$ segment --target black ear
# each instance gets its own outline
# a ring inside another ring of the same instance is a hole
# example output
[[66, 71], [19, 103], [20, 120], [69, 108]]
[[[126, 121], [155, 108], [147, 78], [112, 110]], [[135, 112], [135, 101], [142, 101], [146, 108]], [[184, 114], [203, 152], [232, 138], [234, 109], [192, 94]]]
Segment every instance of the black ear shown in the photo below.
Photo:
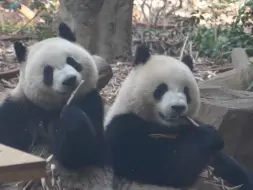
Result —
[[14, 42], [14, 48], [15, 52], [18, 62], [20, 62], [20, 63], [24, 61], [25, 61], [27, 52], [27, 48], [20, 42]]
[[136, 50], [134, 62], [134, 66], [138, 65], [139, 64], [145, 64], [147, 62], [151, 55], [148, 47], [143, 44], [141, 45], [139, 45]]
[[182, 62], [187, 65], [190, 69], [192, 72], [193, 70], [193, 60], [190, 55], [186, 55], [182, 58]]
[[74, 34], [68, 26], [64, 23], [60, 23], [59, 26], [58, 31], [59, 29], [59, 35], [60, 37], [72, 42], [76, 42], [76, 38]]

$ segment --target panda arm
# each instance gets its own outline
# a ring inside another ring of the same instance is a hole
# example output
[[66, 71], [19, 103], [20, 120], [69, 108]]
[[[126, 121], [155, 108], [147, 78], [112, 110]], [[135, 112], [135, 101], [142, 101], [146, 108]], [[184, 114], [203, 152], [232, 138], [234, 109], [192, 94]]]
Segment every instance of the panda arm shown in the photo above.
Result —
[[104, 109], [103, 102], [98, 90], [94, 89], [85, 96], [85, 97], [78, 100], [73, 103], [73, 105], [74, 105], [81, 109], [84, 113], [88, 114], [87, 115], [90, 119], [100, 139], [103, 139], [104, 131], [103, 125], [104, 113]]
[[[96, 100], [93, 95], [94, 100], [91, 98], [89, 98], [90, 102], [84, 98], [88, 103], [88, 104], [95, 105], [94, 109], [89, 112], [85, 112], [80, 106], [84, 106], [83, 102], [75, 102], [70, 105], [65, 107], [60, 118], [58, 118], [52, 122], [49, 127], [49, 133], [51, 137], [54, 153], [61, 164], [71, 169], [76, 169], [84, 167], [90, 165], [103, 165], [104, 160], [103, 147], [104, 146], [102, 132], [103, 128], [102, 123], [100, 126], [101, 119], [99, 115], [104, 112], [100, 110], [103, 105], [98, 106]], [[97, 121], [95, 120], [97, 116], [93, 115], [96, 111], [98, 112]]]
[[97, 144], [97, 148], [93, 150], [96, 150], [100, 155], [100, 157], [103, 161], [105, 157], [104, 155], [106, 154], [105, 151], [106, 147], [105, 146], [104, 127], [104, 121], [103, 123], [104, 117], [104, 107], [102, 99], [98, 90], [94, 89], [95, 90], [90, 91], [85, 97], [74, 102], [73, 105], [74, 105], [81, 109], [89, 118], [93, 126], [96, 133], [96, 135], [95, 139]]
[[[214, 175], [218, 177], [220, 177], [225, 180], [233, 186], [244, 184], [244, 186], [240, 189], [244, 190], [253, 189], [253, 172], [249, 171], [241, 164], [231, 157], [227, 155], [223, 152], [219, 152], [213, 156], [209, 164], [211, 166], [214, 168]], [[198, 124], [202, 126], [206, 124], [197, 120], [194, 121], [198, 123]]]
[[19, 101], [14, 101], [9, 98], [7, 98], [2, 104], [0, 107], [0, 143], [2, 143], [8, 146], [25, 151], [28, 151], [28, 148], [31, 146], [33, 138], [32, 137], [28, 130], [29, 120], [31, 120], [31, 118], [27, 113], [25, 107], [28, 105]]
[[[219, 152], [213, 156], [209, 165], [213, 167], [214, 169], [214, 174], [218, 177], [220, 177], [225, 180], [233, 186], [244, 184], [244, 186], [240, 189], [244, 190], [253, 189], [253, 172], [249, 171], [241, 164], [231, 157], [227, 155], [223, 152]], [[197, 120], [194, 121], [203, 126], [205, 124]]]
[[245, 168], [233, 158], [227, 155], [222, 152], [220, 152], [214, 156], [209, 164], [210, 164], [210, 166], [214, 167], [214, 174], [218, 177], [220, 177], [225, 180], [233, 186], [244, 184], [242, 188], [240, 189], [244, 190], [248, 190], [253, 189], [253, 173], [249, 171]]

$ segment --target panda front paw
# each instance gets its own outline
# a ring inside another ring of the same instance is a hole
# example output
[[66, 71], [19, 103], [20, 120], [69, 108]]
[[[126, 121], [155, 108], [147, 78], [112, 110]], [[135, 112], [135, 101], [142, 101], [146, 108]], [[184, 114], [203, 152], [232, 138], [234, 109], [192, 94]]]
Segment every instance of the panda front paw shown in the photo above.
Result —
[[63, 108], [61, 112], [59, 117], [58, 117], [53, 120], [51, 120], [48, 129], [49, 135], [54, 139], [59, 137], [62, 138], [67, 138], [71, 136], [80, 135], [86, 134], [94, 137], [95, 133], [95, 130], [91, 121], [87, 114], [83, 112], [80, 108], [77, 107], [72, 105], [68, 105]]
[[85, 114], [81, 109], [77, 107], [72, 105], [67, 105], [69, 106], [64, 106], [61, 112], [59, 120], [64, 123], [64, 127], [66, 127], [66, 129], [73, 130], [77, 128], [84, 122], [85, 122], [85, 119], [83, 115]]
[[53, 151], [53, 153], [56, 157], [59, 162], [65, 167], [71, 169], [79, 169], [85, 166], [93, 163], [96, 164], [101, 162], [102, 156], [98, 152], [99, 148], [97, 138], [97, 134], [91, 122], [89, 117], [79, 108], [73, 105], [69, 105], [64, 107], [60, 117], [52, 121], [51, 122], [49, 127], [49, 135]]
[[86, 113], [81, 109], [76, 106], [72, 105], [68, 105], [63, 107], [60, 117], [61, 122], [62, 122], [64, 127], [68, 130], [72, 131], [73, 130], [77, 130], [78, 128], [82, 128], [86, 127], [94, 136], [95, 134], [95, 132], [94, 127], [90, 119]]

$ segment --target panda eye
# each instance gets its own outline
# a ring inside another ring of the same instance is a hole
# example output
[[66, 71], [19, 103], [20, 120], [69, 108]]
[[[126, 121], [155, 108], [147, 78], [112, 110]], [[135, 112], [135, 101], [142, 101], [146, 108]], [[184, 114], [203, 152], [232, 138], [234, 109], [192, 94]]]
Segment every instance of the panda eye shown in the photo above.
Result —
[[77, 62], [71, 57], [67, 57], [66, 60], [67, 64], [68, 64], [74, 68], [79, 72], [81, 72], [83, 68], [82, 68], [81, 64], [80, 64]]
[[54, 71], [53, 67], [52, 67], [48, 65], [48, 66], [45, 67], [43, 71], [43, 80], [44, 84], [49, 86], [53, 84], [53, 71]]
[[163, 83], [159, 84], [154, 92], [154, 94], [153, 95], [156, 100], [160, 100], [164, 94], [168, 91], [168, 87], [167, 84]]
[[189, 89], [190, 88], [186, 87], [184, 89], [184, 93], [186, 97], [188, 105], [191, 101], [191, 99]]

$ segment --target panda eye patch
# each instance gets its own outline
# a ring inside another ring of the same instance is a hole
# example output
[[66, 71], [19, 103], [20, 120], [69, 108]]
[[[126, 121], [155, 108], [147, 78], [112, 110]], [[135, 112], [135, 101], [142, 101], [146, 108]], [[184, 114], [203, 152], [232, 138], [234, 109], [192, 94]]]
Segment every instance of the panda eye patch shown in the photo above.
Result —
[[79, 72], [81, 72], [83, 68], [82, 68], [81, 64], [76, 61], [71, 57], [67, 57], [66, 60], [67, 64], [68, 64], [74, 68]]
[[164, 94], [168, 91], [168, 87], [167, 84], [163, 83], [159, 84], [154, 92], [154, 94], [153, 95], [156, 100], [160, 100]]
[[188, 105], [191, 101], [191, 99], [189, 89], [190, 88], [186, 87], [184, 89], [184, 93], [186, 97]]
[[49, 66], [44, 67], [43, 74], [43, 80], [44, 84], [49, 86], [53, 84], [53, 69], [54, 71], [53, 67], [52, 67], [48, 65]]

